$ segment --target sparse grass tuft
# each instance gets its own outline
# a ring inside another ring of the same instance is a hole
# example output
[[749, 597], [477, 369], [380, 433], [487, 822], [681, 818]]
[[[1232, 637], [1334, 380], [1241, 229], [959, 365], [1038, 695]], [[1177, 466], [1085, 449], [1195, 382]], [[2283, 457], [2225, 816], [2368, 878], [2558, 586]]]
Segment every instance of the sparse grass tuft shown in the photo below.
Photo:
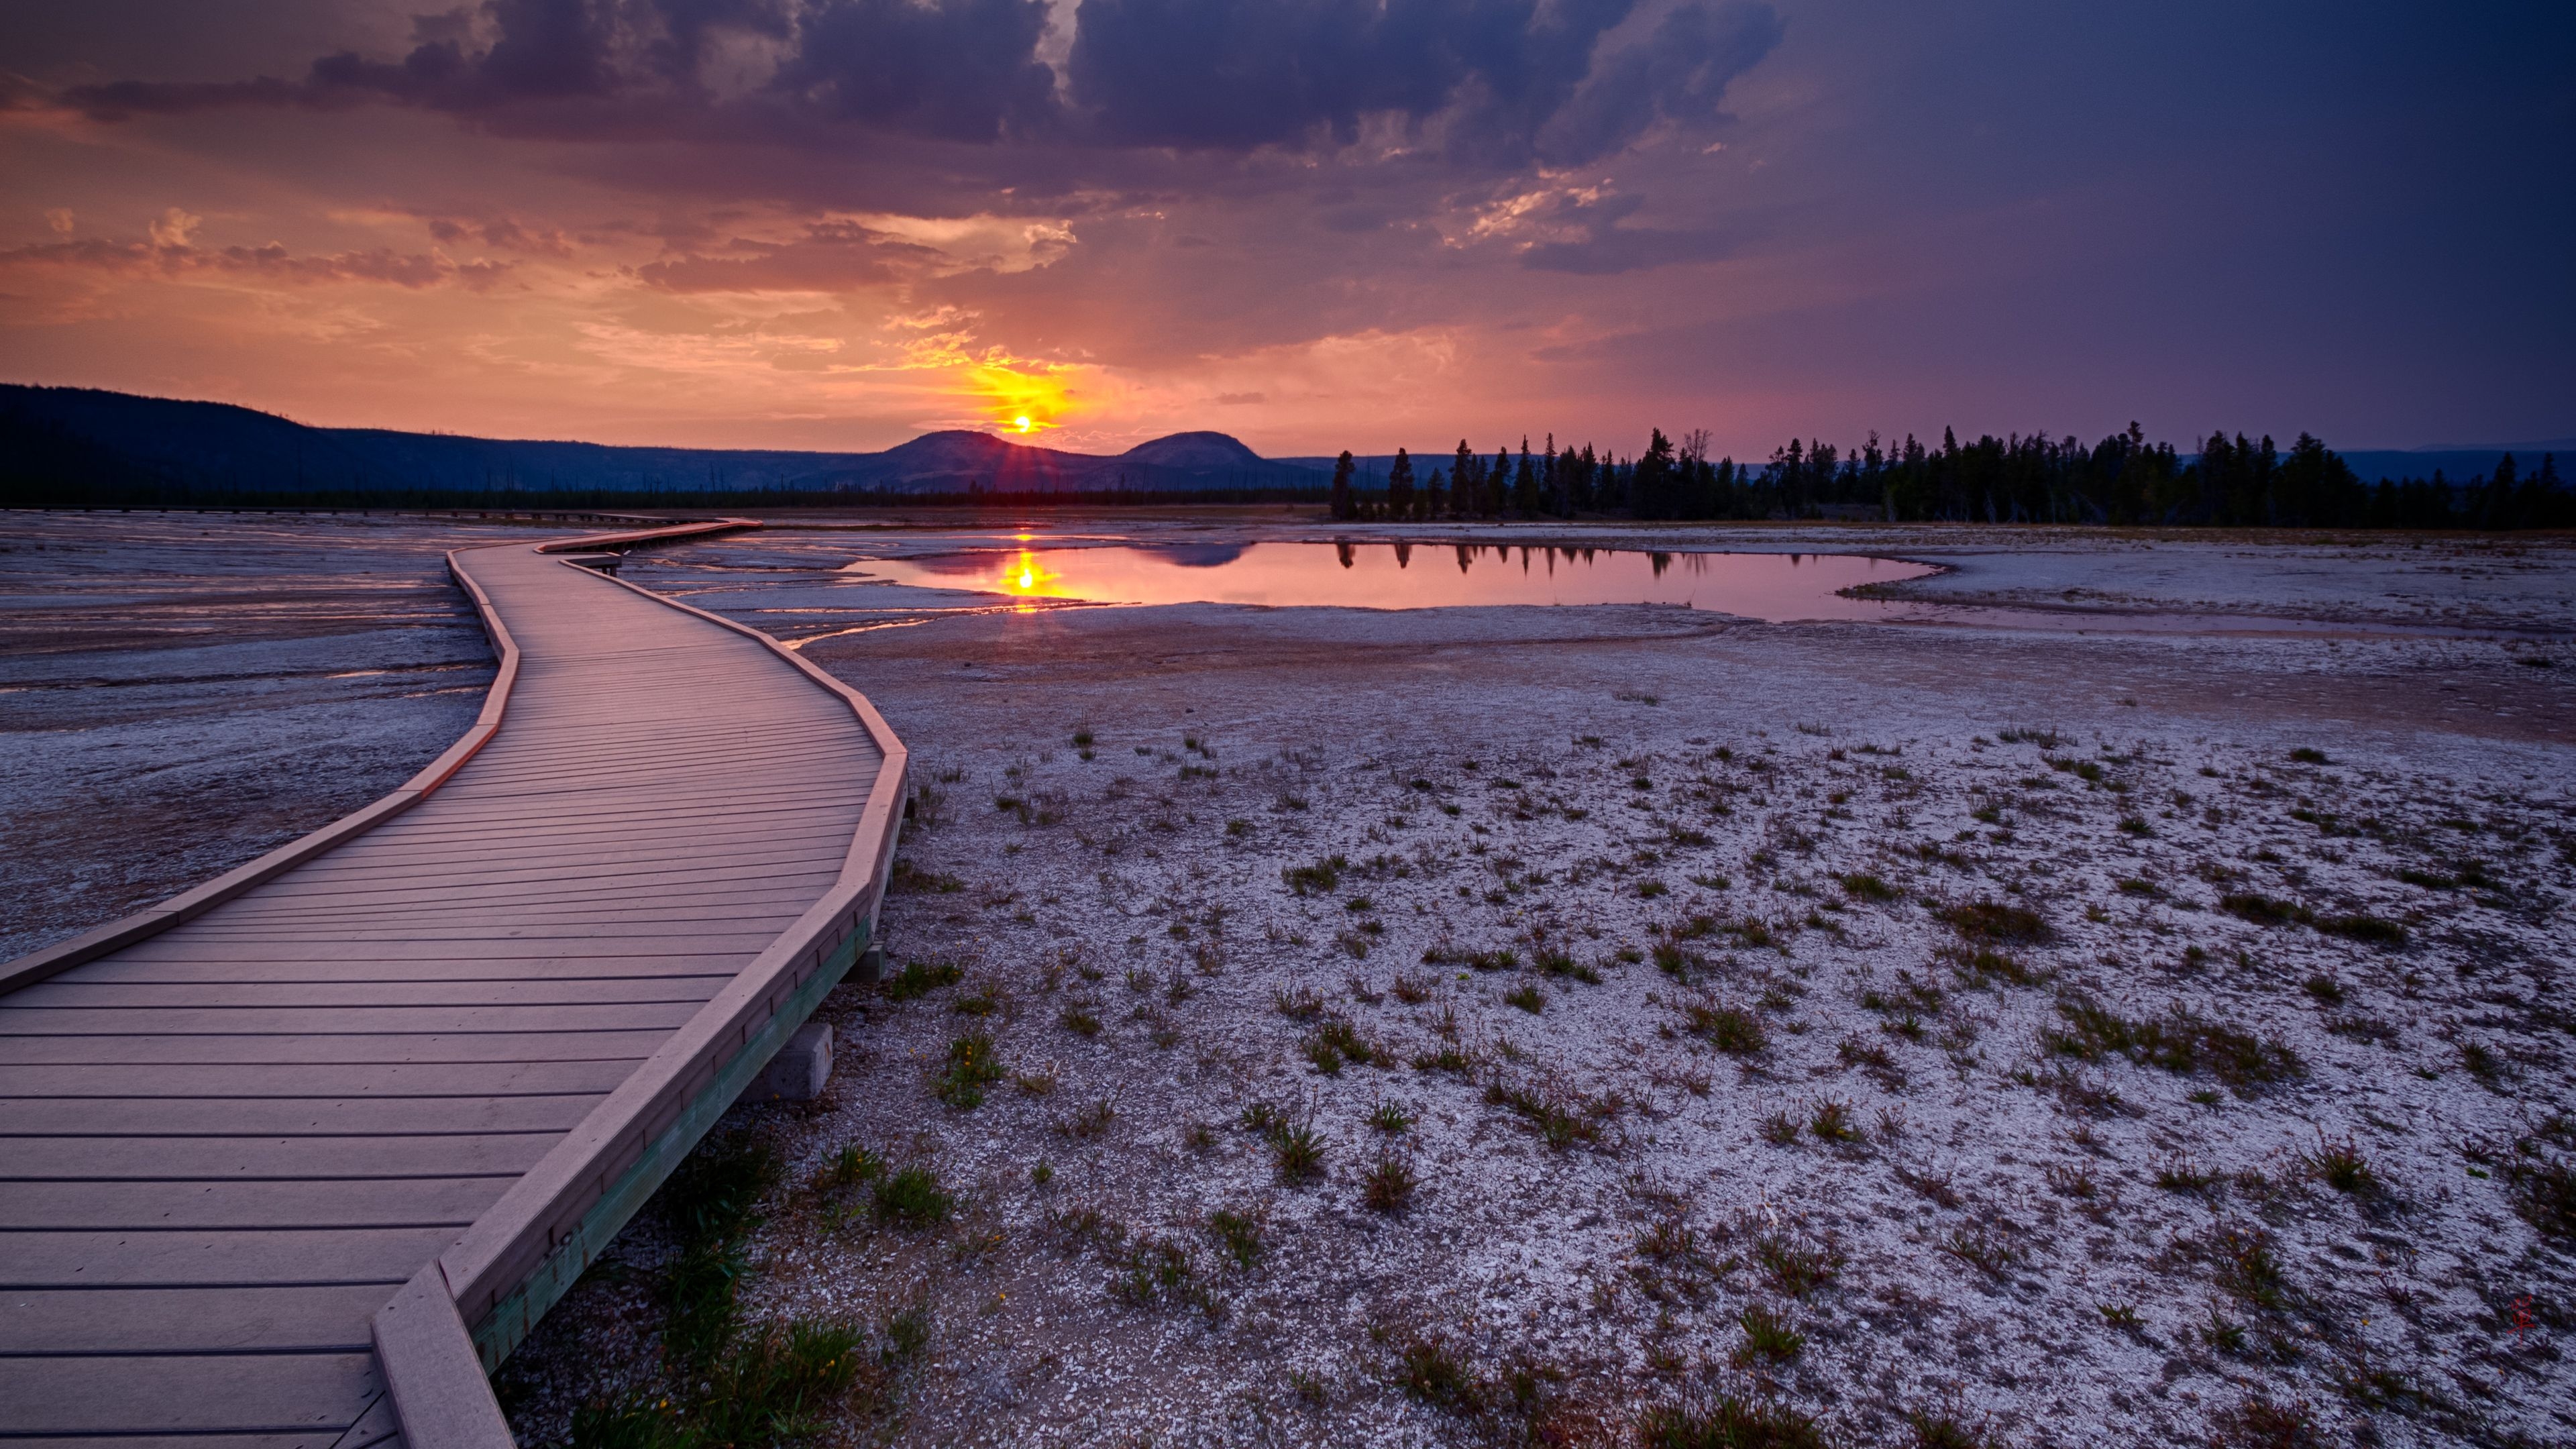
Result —
[[1363, 1175], [1363, 1198], [1365, 1205], [1374, 1211], [1389, 1214], [1401, 1212], [1409, 1205], [1417, 1183], [1416, 1175], [1408, 1162], [1396, 1154], [1382, 1152]]
[[2314, 922], [2316, 929], [2324, 933], [2379, 946], [2401, 947], [2407, 942], [2408, 934], [2404, 925], [2373, 915], [2356, 913], [2322, 917]]
[[947, 1221], [955, 1207], [953, 1196], [944, 1189], [935, 1171], [926, 1165], [914, 1165], [895, 1170], [879, 1178], [872, 1187], [872, 1203], [879, 1219], [906, 1230], [916, 1230]]
[[1060, 1134], [1080, 1140], [1096, 1139], [1106, 1134], [1116, 1122], [1118, 1114], [1113, 1104], [1104, 1097], [1056, 1122], [1055, 1128]]
[[885, 999], [898, 1002], [917, 998], [931, 991], [951, 985], [962, 978], [962, 970], [956, 963], [944, 960], [908, 961], [899, 971], [882, 982], [880, 990]]
[[1603, 1122], [1616, 1114], [1622, 1103], [1616, 1095], [1587, 1099], [1553, 1075], [1515, 1077], [1498, 1068], [1487, 1079], [1483, 1096], [1488, 1104], [1506, 1108], [1539, 1134], [1543, 1142], [1553, 1150], [1564, 1151], [1579, 1143], [1590, 1144], [1600, 1141]]
[[2300, 1165], [2311, 1176], [2340, 1192], [2357, 1197], [2374, 1197], [2382, 1190], [2380, 1181], [2352, 1138], [2337, 1140], [2325, 1138], [2320, 1130], [2318, 1146], [2314, 1152], [2301, 1154]]
[[2092, 1061], [2113, 1053], [2184, 1076], [2206, 1069], [2242, 1095], [2264, 1085], [2299, 1077], [2306, 1070], [2299, 1056], [2286, 1044], [2203, 1018], [2176, 1002], [2164, 1016], [2131, 1020], [2088, 996], [2071, 992], [2056, 1004], [2065, 1027], [2042, 1029], [2041, 1046], [2049, 1052]]
[[949, 1047], [946, 1067], [939, 1080], [935, 1095], [946, 1105], [963, 1110], [971, 1110], [983, 1103], [985, 1087], [1002, 1079], [1004, 1074], [991, 1038], [985, 1033], [978, 1032], [954, 1038]]
[[1650, 1409], [1640, 1423], [1639, 1442], [1643, 1449], [1824, 1449], [1826, 1438], [1813, 1419], [1792, 1407], [1722, 1394], [1695, 1406]]
[[1335, 854], [1320, 858], [1310, 865], [1282, 868], [1283, 879], [1294, 895], [1329, 894], [1337, 887], [1342, 873], [1348, 869], [1349, 862], [1343, 855]]
[[1754, 1262], [1764, 1271], [1778, 1291], [1800, 1300], [1837, 1278], [1843, 1263], [1841, 1254], [1829, 1244], [1815, 1245], [1796, 1240], [1783, 1233], [1772, 1233], [1757, 1239], [1753, 1249]]
[[2002, 1277], [2021, 1256], [2019, 1249], [2006, 1237], [1989, 1225], [1980, 1224], [1973, 1227], [1953, 1230], [1936, 1243], [1938, 1250], [1976, 1269], [1990, 1277]]
[[2305, 1399], [2281, 1404], [2258, 1394], [2237, 1405], [2212, 1415], [2211, 1449], [2322, 1449], [2330, 1442]]
[[1394, 1382], [1406, 1395], [1434, 1408], [1464, 1415], [1479, 1413], [1486, 1398], [1485, 1387], [1463, 1357], [1440, 1336], [1412, 1336], [1399, 1346]]
[[2053, 932], [2044, 919], [2027, 908], [1981, 898], [1974, 901], [1950, 905], [1937, 911], [1936, 916], [1970, 941], [2039, 944], [2052, 939]]
[[1282, 1119], [1270, 1129], [1269, 1138], [1278, 1175], [1281, 1181], [1291, 1186], [1304, 1185], [1322, 1176], [1326, 1145], [1308, 1118], [1302, 1117], [1294, 1120]]
[[1209, 1216], [1208, 1227], [1225, 1253], [1241, 1270], [1250, 1271], [1257, 1267], [1265, 1248], [1262, 1225], [1257, 1216], [1231, 1210], [1219, 1210]]
[[1766, 1033], [1758, 1015], [1750, 1009], [1713, 998], [1682, 1003], [1682, 1009], [1690, 1031], [1706, 1040], [1719, 1051], [1732, 1055], [1747, 1056], [1761, 1053], [1767, 1045]]
[[2222, 910], [2256, 925], [2275, 926], [2296, 922], [2305, 923], [2313, 920], [2313, 915], [2305, 907], [2253, 892], [2231, 892], [2222, 895], [2219, 903]]
[[1828, 1097], [1815, 1106], [1807, 1129], [1820, 1140], [1842, 1144], [1859, 1140], [1861, 1133], [1848, 1104]]
[[2153, 1182], [2161, 1189], [2182, 1193], [2197, 1194], [2207, 1191], [2217, 1180], [2216, 1175], [2202, 1169], [2188, 1156], [2179, 1154], [2158, 1164], [2154, 1171]]
[[1804, 1349], [1804, 1335], [1793, 1328], [1784, 1317], [1762, 1304], [1749, 1305], [1739, 1314], [1738, 1321], [1745, 1334], [1745, 1342], [1733, 1353], [1734, 1360], [1739, 1366], [1761, 1361], [1780, 1363], [1794, 1358]]

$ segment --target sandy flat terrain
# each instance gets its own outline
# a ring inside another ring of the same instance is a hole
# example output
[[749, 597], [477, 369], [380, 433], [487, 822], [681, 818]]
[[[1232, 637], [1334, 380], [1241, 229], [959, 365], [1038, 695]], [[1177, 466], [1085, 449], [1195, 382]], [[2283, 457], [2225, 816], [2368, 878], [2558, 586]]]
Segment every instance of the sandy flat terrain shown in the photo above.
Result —
[[[2215, 613], [2344, 626], [2310, 636], [1739, 623], [1682, 610], [1030, 609], [851, 580], [843, 558], [958, 540], [738, 537], [635, 566], [633, 577], [777, 629], [870, 694], [912, 743], [927, 800], [885, 928], [920, 994], [843, 991], [830, 1008], [849, 1036], [832, 1104], [754, 1122], [787, 1163], [753, 1247], [756, 1316], [929, 1314], [933, 1344], [848, 1431], [936, 1443], [1460, 1443], [1620, 1439], [1642, 1406], [1736, 1395], [1867, 1443], [1955, 1429], [2009, 1443], [2188, 1442], [2285, 1423], [2391, 1443], [2546, 1442], [2572, 1429], [2558, 1348], [2571, 1274], [2546, 1172], [2571, 1146], [2560, 926], [2571, 875], [2569, 674], [2542, 666], [2571, 591], [2564, 547], [2273, 545], [1875, 533], [1868, 546], [1955, 567], [1922, 591], [1984, 605]], [[627, 1276], [588, 1288], [511, 1369], [526, 1429], [558, 1434], [604, 1358], [649, 1388], [660, 1238], [634, 1232]], [[907, 1231], [825, 1170], [849, 1147], [933, 1172], [957, 1200], [946, 1225]], [[1319, 1174], [1294, 1181], [1266, 1112], [1313, 1130]], [[1002, 1078], [959, 1091], [958, 1052], [990, 1051]], [[1371, 1208], [1371, 1173], [1415, 1182], [1401, 1208]], [[1703, 545], [1811, 546], [1712, 531]]]
[[[845, 1319], [887, 1357], [826, 1438], [950, 1444], [1627, 1443], [1648, 1408], [1721, 1405], [1856, 1443], [2552, 1443], [2576, 1434], [2563, 1348], [2576, 1274], [2565, 910], [2576, 872], [2566, 543], [2223, 540], [1969, 530], [1504, 530], [1517, 542], [1868, 550], [1950, 566], [1906, 593], [1979, 608], [2267, 619], [2279, 628], [2050, 627], [1935, 610], [1904, 624], [1765, 625], [1672, 608], [1442, 610], [1031, 607], [870, 581], [854, 560], [1009, 538], [945, 522], [935, 531], [760, 534], [637, 557], [627, 576], [773, 630], [869, 693], [915, 750], [916, 814], [883, 925], [901, 984], [834, 993], [844, 1053], [827, 1103], [737, 1111], [728, 1129], [781, 1164], [745, 1246], [749, 1321]], [[147, 760], [210, 771], [245, 751], [303, 762], [274, 714], [226, 691], [201, 726], [151, 725], [152, 708], [53, 725], [96, 802], [53, 853], [174, 889], [227, 850], [213, 818], [159, 822]], [[562, 1439], [580, 1405], [630, 1391], [659, 1400], [671, 1225], [648, 1213], [501, 1376], [524, 1442]], [[472, 694], [281, 705], [383, 722], [382, 770], [463, 727]], [[1206, 525], [1112, 519], [1061, 531], [1195, 539], [1319, 537], [1314, 524], [1229, 517]], [[456, 613], [422, 663], [479, 659]], [[889, 1184], [946, 1194], [943, 1218]]]

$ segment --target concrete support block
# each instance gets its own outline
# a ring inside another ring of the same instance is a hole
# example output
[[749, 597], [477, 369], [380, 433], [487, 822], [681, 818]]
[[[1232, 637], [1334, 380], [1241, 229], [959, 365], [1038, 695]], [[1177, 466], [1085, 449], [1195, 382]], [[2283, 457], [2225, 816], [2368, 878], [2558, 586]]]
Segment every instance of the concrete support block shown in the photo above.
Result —
[[850, 978], [863, 983], [872, 984], [882, 980], [885, 956], [881, 945], [872, 944], [859, 954], [850, 973]]
[[828, 1080], [833, 1060], [832, 1028], [823, 1023], [808, 1023], [793, 1033], [764, 1070], [744, 1091], [742, 1102], [792, 1101], [812, 1101], [822, 1094]]

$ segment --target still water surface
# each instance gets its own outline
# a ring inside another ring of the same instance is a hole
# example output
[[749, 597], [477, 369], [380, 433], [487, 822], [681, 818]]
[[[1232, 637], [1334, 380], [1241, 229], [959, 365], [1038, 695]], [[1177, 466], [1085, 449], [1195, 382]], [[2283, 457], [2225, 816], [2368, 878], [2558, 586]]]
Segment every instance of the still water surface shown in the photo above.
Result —
[[1408, 609], [1478, 605], [1586, 605], [1652, 603], [1684, 606], [1770, 621], [1877, 619], [1906, 606], [1841, 596], [1845, 588], [1921, 577], [1936, 571], [1926, 565], [1867, 556], [1742, 553], [1688, 553], [1460, 544], [1254, 543], [1249, 545], [1038, 547], [856, 562], [848, 570], [914, 586], [975, 591], [1027, 599], [1136, 604], [1210, 603]]

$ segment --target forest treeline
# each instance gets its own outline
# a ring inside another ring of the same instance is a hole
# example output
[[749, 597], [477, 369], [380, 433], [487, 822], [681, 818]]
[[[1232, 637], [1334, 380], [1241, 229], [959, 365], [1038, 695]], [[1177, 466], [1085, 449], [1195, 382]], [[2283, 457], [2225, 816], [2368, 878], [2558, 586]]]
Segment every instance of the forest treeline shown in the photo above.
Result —
[[2135, 423], [2087, 447], [2074, 436], [1984, 436], [1964, 445], [1947, 428], [1939, 445], [1883, 442], [1874, 431], [1858, 449], [1793, 438], [1762, 464], [1710, 457], [1704, 429], [1675, 440], [1656, 429], [1645, 452], [1625, 460], [1585, 446], [1558, 449], [1551, 433], [1534, 453], [1527, 438], [1486, 457], [1462, 440], [1454, 456], [1426, 466], [1400, 450], [1381, 489], [1359, 489], [1351, 453], [1341, 454], [1328, 497], [1333, 515], [1344, 519], [1525, 518], [1623, 514], [1645, 519], [1848, 519], [2288, 527], [2525, 529], [2576, 527], [2576, 497], [2559, 478], [2553, 454], [2527, 472], [2507, 453], [2489, 477], [2451, 480], [2436, 468], [2429, 478], [2363, 482], [2340, 456], [2304, 432], [2285, 453], [2271, 439], [2213, 433], [2188, 460], [2167, 443], [2148, 443]]

